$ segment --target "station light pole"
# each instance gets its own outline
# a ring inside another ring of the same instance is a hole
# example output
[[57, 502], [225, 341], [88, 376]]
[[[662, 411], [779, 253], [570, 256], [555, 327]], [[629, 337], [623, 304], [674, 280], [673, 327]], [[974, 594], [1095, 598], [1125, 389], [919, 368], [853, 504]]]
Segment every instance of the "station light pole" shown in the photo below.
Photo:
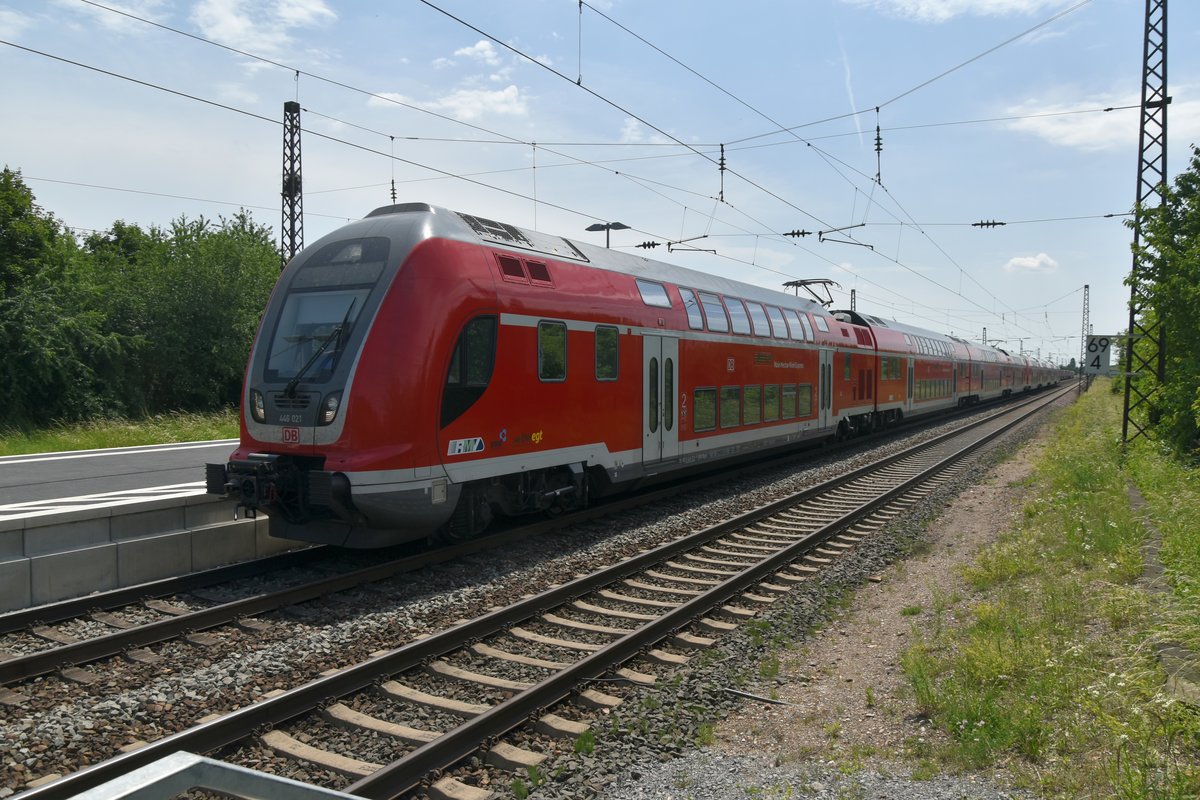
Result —
[[610, 234], [611, 230], [628, 230], [630, 226], [620, 222], [608, 222], [606, 223], [596, 223], [589, 226], [584, 230], [591, 232], [605, 231], [606, 235], [606, 248], [610, 248]]

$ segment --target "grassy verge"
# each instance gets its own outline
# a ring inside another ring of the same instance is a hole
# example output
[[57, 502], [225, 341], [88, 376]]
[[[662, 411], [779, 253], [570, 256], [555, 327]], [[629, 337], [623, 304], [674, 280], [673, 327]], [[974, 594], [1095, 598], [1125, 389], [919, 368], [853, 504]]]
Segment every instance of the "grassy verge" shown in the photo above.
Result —
[[[923, 713], [951, 736], [949, 746], [923, 755], [934, 765], [952, 769], [1007, 768], [1019, 781], [1046, 796], [1097, 796], [1177, 798], [1200, 797], [1200, 708], [1183, 703], [1163, 688], [1164, 674], [1155, 656], [1155, 641], [1195, 642], [1200, 626], [1196, 595], [1200, 585], [1200, 485], [1195, 474], [1147, 447], [1123, 461], [1120, 446], [1120, 400], [1098, 385], [1065, 414], [1032, 480], [1033, 487], [1020, 524], [983, 553], [964, 574], [974, 593], [970, 612], [959, 624], [937, 619], [904, 656], [903, 664]], [[1141, 547], [1148, 532], [1130, 509], [1127, 488], [1132, 479], [1147, 496], [1150, 519], [1164, 535], [1162, 558], [1176, 586], [1175, 593], [1153, 596], [1136, 583], [1144, 570]]]
[[103, 420], [72, 425], [63, 425], [35, 431], [0, 430], [0, 455], [7, 455], [78, 450], [229, 438], [238, 437], [238, 417], [235, 408], [222, 411], [204, 414], [179, 412], [154, 416], [138, 420]]

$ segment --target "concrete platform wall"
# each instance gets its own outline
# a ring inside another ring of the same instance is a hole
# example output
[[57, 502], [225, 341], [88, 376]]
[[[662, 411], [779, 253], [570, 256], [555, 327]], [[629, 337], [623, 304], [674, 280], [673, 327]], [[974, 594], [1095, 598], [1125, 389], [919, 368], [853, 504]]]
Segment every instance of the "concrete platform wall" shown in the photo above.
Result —
[[264, 556], [307, 545], [305, 543], [269, 537], [267, 517], [234, 520], [234, 503], [203, 494], [184, 498], [158, 499], [126, 505], [0, 520], [0, 612], [21, 609], [96, 592], [119, 588]]

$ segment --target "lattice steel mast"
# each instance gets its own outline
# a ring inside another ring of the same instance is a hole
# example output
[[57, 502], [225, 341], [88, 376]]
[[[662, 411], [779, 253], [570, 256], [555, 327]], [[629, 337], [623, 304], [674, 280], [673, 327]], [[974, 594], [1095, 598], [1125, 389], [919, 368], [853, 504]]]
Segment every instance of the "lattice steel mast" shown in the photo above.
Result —
[[1167, 92], [1167, 0], [1146, 0], [1146, 6], [1139, 156], [1133, 242], [1134, 253], [1129, 282], [1131, 287], [1129, 324], [1125, 355], [1126, 373], [1122, 435], [1123, 443], [1147, 434], [1147, 429], [1138, 422], [1134, 412], [1146, 407], [1151, 424], [1156, 416], [1151, 397], [1153, 390], [1145, 391], [1137, 385], [1134, 374], [1153, 370], [1160, 385], [1165, 373], [1164, 324], [1156, 315], [1147, 321], [1144, 312], [1149, 310], [1138, 248], [1141, 242], [1141, 228], [1144, 210], [1162, 203], [1167, 174], [1167, 107], [1170, 102]]
[[290, 101], [284, 103], [284, 124], [283, 157], [281, 242], [282, 266], [286, 265], [303, 246], [303, 221], [302, 198], [300, 118], [300, 106], [298, 102]]

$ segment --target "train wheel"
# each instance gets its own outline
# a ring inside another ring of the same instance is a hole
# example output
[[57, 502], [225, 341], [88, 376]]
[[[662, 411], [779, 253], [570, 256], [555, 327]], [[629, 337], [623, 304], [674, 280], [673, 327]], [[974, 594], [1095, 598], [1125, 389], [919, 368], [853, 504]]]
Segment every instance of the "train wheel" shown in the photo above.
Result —
[[476, 491], [471, 487], [466, 487], [450, 520], [433, 534], [431, 538], [437, 543], [452, 545], [460, 543], [476, 538], [485, 530], [492, 520], [491, 507], [483, 493]]

